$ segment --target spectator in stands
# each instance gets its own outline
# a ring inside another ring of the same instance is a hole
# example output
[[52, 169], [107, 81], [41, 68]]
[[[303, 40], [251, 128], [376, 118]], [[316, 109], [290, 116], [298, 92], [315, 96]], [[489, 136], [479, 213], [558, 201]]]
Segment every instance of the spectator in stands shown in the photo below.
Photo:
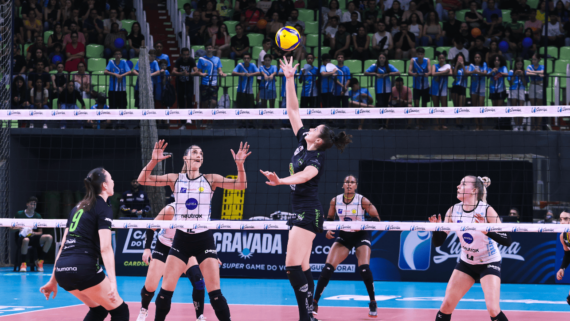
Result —
[[14, 43], [23, 45], [25, 42], [25, 36], [26, 34], [24, 26], [24, 22], [22, 18], [17, 15], [16, 15], [14, 19]]
[[205, 34], [207, 37], [207, 39], [205, 39], [206, 43], [211, 43], [212, 39], [212, 38], [219, 30], [221, 24], [223, 24], [219, 21], [219, 17], [217, 15], [213, 15], [211, 19], [207, 26]]
[[89, 19], [90, 14], [90, 10], [94, 9], [97, 10], [96, 6], [95, 5], [95, 0], [88, 0], [86, 1], [82, 1], [82, 2], [79, 7], [80, 7], [80, 11], [79, 14], [83, 21]]
[[[373, 99], [370, 93], [367, 88], [361, 88], [359, 82], [357, 78], [352, 78], [350, 81], [350, 85], [351, 89], [348, 94], [350, 98], [350, 107], [373, 107]], [[360, 125], [359, 130], [363, 129]]]
[[519, 12], [517, 11], [511, 11], [511, 22], [504, 23], [505, 29], [510, 28], [512, 31], [512, 38], [514, 42], [518, 42], [522, 41], [523, 37], [522, 37], [524, 30], [524, 23], [521, 21], [519, 21]]
[[[236, 21], [240, 21], [242, 13], [243, 14], [244, 13], [248, 6], [248, 0], [235, 0], [234, 7], [233, 16], [232, 20]], [[271, 10], [272, 9], [268, 10], [271, 11]], [[273, 7], [273, 2], [272, 5]]]
[[424, 22], [423, 15], [421, 11], [417, 10], [417, 6], [415, 1], [410, 1], [409, 3], [409, 7], [407, 11], [405, 11], [402, 17], [402, 20], [410, 20], [412, 14], [417, 14], [419, 22], [417, 23], [424, 24]]
[[60, 45], [60, 49], [63, 48], [63, 40], [64, 36], [62, 30], [61, 24], [57, 23], [54, 26], [54, 32], [53, 34], [49, 36], [48, 40], [47, 49], [47, 53], [50, 54], [54, 52], [55, 50], [55, 45], [58, 44]]
[[355, 9], [357, 9], [355, 4], [353, 1], [349, 1], [347, 5], [347, 11], [343, 13], [342, 17], [341, 18], [341, 23], [345, 23], [353, 21], [352, 14], [355, 13], [357, 14], [356, 21], [361, 22], [360, 12]]
[[177, 102], [178, 108], [193, 108], [194, 90], [193, 80], [194, 76], [198, 74], [198, 70], [194, 58], [190, 57], [190, 50], [187, 48], [182, 48], [180, 58], [177, 59], [174, 66], [172, 74], [176, 79]]
[[544, 24], [546, 24], [545, 17], [546, 10], [545, 8], [546, 2], [543, 0], [541, 0], [538, 5], [536, 16], [536, 18]]
[[231, 59], [236, 59], [241, 58], [247, 53], [249, 53], [250, 48], [249, 39], [244, 33], [244, 29], [243, 25], [239, 24], [235, 26], [236, 35], [231, 38], [231, 50], [230, 55]]
[[26, 59], [21, 54], [21, 46], [15, 44], [13, 47], [13, 54], [14, 52], [13, 63], [12, 68], [14, 76], [18, 75], [19, 74], [23, 76], [21, 77], [28, 77], [26, 76], [27, 66]]
[[84, 20], [83, 28], [83, 32], [87, 35], [89, 44], [100, 44], [103, 42], [104, 30], [104, 26], [103, 22], [98, 18], [98, 14], [96, 9], [91, 9], [90, 14], [88, 18]]
[[68, 82], [69, 78], [68, 72], [64, 72], [64, 64], [61, 62], [56, 65], [56, 73], [52, 74], [51, 75], [51, 82], [53, 85], [52, 94], [53, 92], [52, 97], [58, 97], [59, 94], [64, 91]]
[[151, 209], [150, 202], [149, 198], [147, 194], [141, 187], [136, 177], [132, 179], [131, 184], [131, 189], [124, 192], [120, 200], [120, 211], [123, 217], [144, 217], [148, 215]]
[[232, 1], [230, 0], [219, 0], [216, 6], [216, 10], [217, 12], [218, 10], [221, 21], [227, 21], [231, 19], [230, 15], [229, 15], [232, 10]]
[[126, 78], [130, 73], [130, 68], [125, 60], [121, 60], [122, 54], [120, 50], [115, 50], [114, 55], [115, 60], [109, 60], [108, 64], [104, 72], [104, 74], [109, 76], [109, 104], [111, 109], [125, 109], [127, 106], [127, 99], [126, 88], [127, 90]]
[[193, 45], [200, 45], [204, 44], [203, 38], [201, 36], [206, 28], [206, 24], [201, 20], [201, 12], [198, 10], [194, 12], [192, 20], [186, 22], [186, 30], [187, 34], [190, 38]]
[[489, 50], [486, 55], [486, 59], [485, 60], [489, 66], [492, 66], [493, 64], [491, 60], [495, 55], [503, 56], [503, 53], [499, 50], [497, 41], [493, 41], [490, 43]]
[[[331, 69], [326, 66], [331, 63], [331, 56], [328, 54], [322, 54], [322, 60], [323, 64], [320, 68], [321, 82], [321, 91], [320, 95], [321, 101], [321, 106], [324, 108], [333, 107], [333, 100], [332, 91], [334, 87], [334, 78], [338, 73], [336, 67], [331, 71], [326, 71]], [[337, 55], [337, 56], [341, 53], [338, 53]]]
[[465, 16], [464, 21], [468, 23], [469, 27], [469, 28], [473, 29], [474, 28], [479, 28], [482, 32], [487, 29], [487, 27], [484, 16], [480, 13], [478, 11], [478, 6], [476, 1], [471, 1], [470, 6], [470, 11], [465, 13]]
[[36, 49], [34, 57], [31, 58], [28, 63], [28, 70], [31, 71], [41, 71], [34, 68], [38, 65], [36, 64], [41, 61], [42, 62], [44, 67], [42, 71], [49, 72], [50, 68], [49, 69], [50, 64], [47, 58], [46, 56], [45, 58], [44, 52], [43, 50], [38, 48], [39, 49]]
[[499, 21], [497, 14], [493, 14], [491, 18], [491, 22], [488, 25], [487, 37], [486, 42], [487, 46], [492, 41], [499, 41], [504, 35], [504, 30], [505, 30], [503, 26]]
[[348, 58], [351, 54], [350, 48], [351, 42], [351, 35], [346, 31], [346, 27], [343, 23], [338, 26], [338, 30], [334, 38], [331, 38], [331, 46], [333, 54], [335, 60], [339, 53], [343, 53]]
[[[442, 107], [444, 108], [448, 106], [448, 88], [449, 76], [452, 75], [452, 69], [450, 65], [446, 63], [447, 54], [444, 50], [443, 52], [436, 52], [437, 63], [433, 63], [431, 72], [432, 78], [431, 90], [430, 90], [432, 101], [432, 106], [435, 108]], [[440, 119], [436, 119], [436, 123], [438, 124], [437, 130], [448, 129], [445, 125], [445, 119], [442, 124]], [[462, 105], [456, 105], [459, 106], [464, 106]]]
[[416, 50], [417, 58], [411, 58], [409, 65], [408, 74], [413, 77], [413, 83], [414, 93], [413, 91], [414, 105], [416, 107], [427, 107], [429, 100], [430, 102], [429, 81], [429, 77], [431, 74], [431, 63], [429, 58], [425, 58], [425, 49], [420, 47]]
[[396, 50], [395, 53], [395, 59], [406, 59], [416, 56], [415, 42], [416, 38], [412, 33], [408, 31], [408, 26], [407, 22], [403, 21], [400, 26], [400, 31], [394, 35], [394, 46]]
[[42, 80], [47, 89], [50, 89], [51, 79], [50, 75], [49, 73], [45, 71], [44, 62], [40, 60], [41, 61], [37, 61], [36, 68], [35, 66], [34, 71], [28, 73], [28, 88], [32, 88], [35, 84], [38, 78]]
[[380, 53], [375, 63], [365, 70], [364, 75], [371, 76], [376, 79], [375, 84], [375, 89], [376, 107], [384, 107], [389, 106], [392, 87], [391, 82], [391, 77], [398, 76], [400, 75], [400, 71], [391, 64], [389, 62], [387, 53]]
[[[369, 51], [370, 43], [370, 38], [367, 34], [365, 29], [362, 25], [358, 30], [358, 34], [352, 36], [352, 44], [353, 48], [352, 55], [352, 59], [364, 61], [370, 59], [370, 49]], [[338, 55], [337, 58], [338, 60]]]
[[[272, 39], [266, 38], [262, 41], [262, 49], [259, 54], [258, 57], [257, 62], [258, 70], [259, 68], [261, 73], [261, 68], [264, 64], [264, 58], [269, 52], [271, 48]], [[257, 106], [260, 102], [260, 93], [258, 90], [256, 98], [256, 104]], [[262, 76], [258, 76], [257, 79], [258, 84], [260, 84], [262, 80]]]
[[156, 61], [165, 60], [167, 61], [167, 66], [170, 67], [170, 60], [168, 55], [163, 53], [162, 50], [163, 50], [163, 46], [162, 42], [158, 41], [156, 41], [154, 46], [156, 54]]
[[39, 1], [21, 1], [22, 10], [21, 12], [23, 19], [27, 19], [29, 15], [29, 12], [34, 11], [37, 17], [42, 17], [42, 7]]
[[75, 8], [74, 7], [71, 11], [71, 16], [66, 19], [63, 26], [63, 34], [68, 34], [73, 31], [71, 29], [71, 24], [74, 23], [78, 26], [82, 26], [83, 25], [83, 21], [79, 16], [79, 9]]
[[401, 4], [399, 0], [394, 0], [391, 7], [387, 9], [385, 8], [384, 15], [385, 23], [393, 28], [394, 24], [392, 22], [392, 18], [396, 18], [396, 21], [400, 22], [403, 15], [405, 11], [401, 8]]
[[420, 35], [422, 34], [423, 30], [423, 25], [420, 24], [418, 15], [414, 13], [414, 14], [411, 15], [410, 19], [406, 20], [408, 21], [408, 31], [413, 34], [415, 38], [416, 46], [418, 46], [420, 42]]
[[182, 21], [186, 22], [187, 21], [191, 20], [193, 17], [192, 7], [190, 3], [185, 3], [183, 6], [184, 13], [183, 11], [182, 16]]
[[[523, 21], [526, 21], [530, 19], [532, 8], [527, 4], [527, 0], [519, 0], [519, 4], [511, 11], [511, 16], [513, 12], [517, 12], [518, 14], [518, 18]], [[565, 4], [567, 7], [569, 2], [566, 2]]]
[[[487, 64], [484, 60], [485, 55], [479, 51], [473, 51], [475, 52], [470, 52], [471, 62], [467, 75], [471, 77], [471, 96], [472, 106], [476, 107], [479, 106], [485, 106], [485, 102], [486, 92], [487, 88], [486, 83], [488, 72], [489, 70]], [[476, 118], [475, 120], [476, 126], [476, 130], [482, 130], [483, 128], [481, 119]], [[477, 42], [483, 43], [482, 37], [479, 36]], [[457, 124], [461, 126], [463, 125]]]
[[304, 28], [300, 25], [298, 24], [293, 27], [297, 30], [298, 30], [300, 37], [300, 43], [297, 49], [294, 50], [294, 59], [298, 61], [302, 61], [304, 59], [307, 52], [306, 47], [306, 40], [307, 40], [306, 36], [304, 32]]
[[12, 102], [11, 109], [27, 109], [30, 105], [29, 101], [30, 99], [29, 92], [26, 85], [23, 77], [18, 75], [14, 79], [13, 84], [11, 89], [12, 93]]
[[46, 52], [48, 48], [44, 45], [43, 36], [41, 35], [37, 35], [39, 36], [35, 37], [35, 41], [33, 45], [29, 46], [26, 53], [26, 60], [30, 60], [36, 53], [38, 49], [40, 49], [44, 52]]
[[364, 26], [364, 24], [358, 21], [358, 15], [356, 11], [351, 13], [351, 21], [344, 23], [346, 30], [350, 35], [354, 35], [358, 33], [359, 28]]
[[338, 64], [337, 65], [337, 76], [333, 78], [334, 85], [333, 90], [333, 100], [332, 105], [336, 107], [342, 107], [346, 108], [349, 107], [349, 97], [348, 93], [349, 81], [352, 78], [350, 68], [344, 65], [344, 56], [341, 52], [337, 57]]
[[109, 19], [107, 19], [103, 20], [104, 30], [104, 34], [108, 34], [112, 32], [112, 24], [115, 23], [118, 25], [118, 30], [122, 29], [122, 23], [117, 17], [118, 13], [116, 9], [111, 9], [109, 12]]
[[507, 97], [506, 91], [505, 82], [504, 78], [508, 76], [508, 71], [506, 65], [506, 61], [502, 55], [494, 55], [490, 61], [489, 68], [491, 69], [490, 76], [490, 93], [489, 97], [492, 101], [493, 106], [503, 106], [505, 98]]
[[123, 34], [119, 31], [119, 27], [117, 23], [113, 23], [111, 26], [111, 32], [106, 35], [104, 43], [105, 48], [104, 51], [104, 55], [105, 59], [110, 59], [113, 54], [116, 50], [120, 50], [123, 56], [127, 58], [127, 50], [125, 45], [118, 49], [115, 45], [116, 40], [120, 38], [123, 40], [123, 44], [126, 44], [127, 41]]
[[283, 21], [287, 21], [291, 14], [291, 12], [294, 8], [294, 5], [292, 0], [277, 0], [278, 4], [280, 20]]
[[466, 98], [467, 78], [466, 74], [467, 68], [467, 61], [465, 56], [460, 51], [451, 62], [454, 79], [451, 90], [451, 96], [454, 106], [465, 106]]
[[272, 4], [272, 1], [270, 0], [262, 0], [258, 2], [257, 1], [256, 7], [261, 10], [262, 10], [265, 15], [267, 12], [270, 8]]
[[[48, 102], [49, 94], [48, 89], [44, 87], [44, 83], [40, 77], [35, 80], [33, 88], [30, 91], [30, 103], [33, 109], [49, 109]], [[34, 128], [34, 121], [32, 120], [30, 124], [29, 128]], [[48, 128], [47, 124], [44, 120], [43, 128]]]
[[343, 11], [339, 8], [339, 2], [336, 0], [331, 0], [329, 3], [329, 7], [322, 8], [323, 21], [323, 25], [325, 28], [330, 25], [331, 19], [334, 17], [338, 18], [337, 19], [337, 26]]
[[453, 41], [454, 47], [450, 48], [447, 59], [452, 61], [456, 57], [458, 53], [462, 53], [467, 63], [469, 60], [469, 54], [468, 50], [464, 48], [464, 38], [461, 36], [457, 36], [457, 37], [453, 39]]
[[476, 41], [472, 35], [467, 23], [463, 22], [460, 26], [459, 35], [462, 37], [463, 41], [463, 47], [469, 51], [470, 45]]
[[127, 38], [130, 50], [129, 51], [129, 59], [139, 57], [141, 47], [145, 47], [145, 38], [141, 31], [141, 27], [138, 22], [134, 22], [131, 28], [131, 32]]
[[369, 0], [367, 1], [366, 2], [366, 7], [364, 13], [364, 20], [369, 22], [370, 27], [373, 27], [374, 25], [377, 21], [381, 21], [382, 13], [382, 12], [381, 8], [377, 6], [377, 4], [375, 0]]
[[470, 62], [473, 63], [473, 60], [476, 52], [479, 52], [485, 63], [486, 65], [486, 62], [487, 54], [489, 50], [485, 45], [485, 39], [483, 36], [479, 36], [475, 39], [475, 43], [469, 51]]
[[49, 0], [45, 9], [44, 10], [43, 14], [44, 28], [46, 30], [51, 30], [54, 25], [60, 21], [61, 16], [61, 12], [60, 7], [56, 0]]
[[[515, 61], [513, 68], [508, 74], [508, 78], [510, 85], [509, 95], [511, 106], [524, 106], [526, 103], [525, 92], [527, 87], [528, 79], [524, 67], [524, 60], [519, 56]], [[522, 122], [523, 118], [519, 117], [515, 117], [514, 122], [513, 131], [522, 131], [523, 129]]]
[[509, 216], [514, 217], [516, 217], [517, 222], [517, 224], [520, 219], [520, 217], [519, 210], [517, 208], [513, 207], [512, 207], [509, 212]]
[[497, 15], [498, 23], [502, 23], [503, 22], [502, 15], [502, 11], [495, 6], [495, 0], [488, 0], [487, 2], [487, 6], [488, 7], [483, 10], [483, 16], [485, 19], [485, 21], [488, 25], [492, 23], [492, 15], [495, 14]]
[[436, 0], [436, 5], [435, 9], [438, 14], [439, 17], [444, 21], [448, 20], [448, 14], [449, 10], [458, 11], [458, 10], [462, 10], [463, 8], [461, 1], [457, 0]]
[[[555, 223], [557, 222], [553, 221], [554, 215], [552, 210], [547, 210], [546, 215], [545, 213], [544, 219], [537, 222], [538, 223], [543, 223], [541, 224], [548, 223]], [[570, 213], [565, 210], [564, 210], [560, 213]]]
[[228, 32], [227, 25], [221, 24], [216, 34], [213, 35], [211, 42], [217, 52], [216, 56], [224, 58], [229, 57], [231, 38]]
[[250, 108], [254, 107], [253, 83], [255, 82], [255, 76], [260, 75], [259, 70], [255, 64], [251, 64], [251, 56], [248, 52], [243, 55], [243, 62], [238, 64], [235, 68], [232, 73], [233, 76], [239, 76], [239, 79], [236, 97], [237, 108], [241, 109]]
[[[97, 96], [96, 104], [90, 107], [90, 109], [109, 109], [109, 106], [106, 104], [107, 98], [104, 93], [99, 93]], [[106, 121], [97, 120], [96, 121], [92, 120], [87, 120], [87, 124], [91, 124], [91, 128], [95, 129], [99, 129], [104, 128], [104, 129], [109, 128], [113, 125], [111, 125], [111, 120], [107, 119]]]
[[263, 11], [256, 7], [256, 0], [249, 0], [247, 9], [244, 12], [241, 17], [241, 23], [244, 28], [246, 32], [257, 32], [258, 28], [257, 27], [257, 23], [264, 15]]
[[96, 93], [92, 91], [91, 80], [91, 76], [85, 72], [86, 68], [85, 67], [85, 63], [81, 62], [78, 65], [78, 72], [72, 75], [72, 82], [74, 82], [75, 88], [83, 94], [83, 98], [90, 98], [96, 96]]
[[[540, 62], [540, 55], [538, 53], [531, 55], [531, 64], [527, 68], [526, 73], [529, 77], [530, 82], [529, 91], [528, 90], [531, 106], [539, 106], [544, 105], [543, 98], [544, 100], [544, 93], [543, 89], [544, 83], [544, 65], [539, 64]], [[542, 117], [532, 117], [533, 126], [532, 124], [533, 130], [538, 130], [542, 129]]]
[[[67, 88], [59, 94], [57, 103], [59, 109], [77, 109], [81, 108], [85, 109], [86, 107], [85, 103], [80, 92], [76, 90], [73, 82], [68, 82], [65, 87]], [[66, 120], [62, 120], [60, 124], [61, 129], [66, 129]], [[83, 121], [79, 121], [79, 127], [83, 129]], [[78, 108], [77, 102], [82, 105]]]
[[[170, 79], [171, 80], [169, 71], [166, 69], [168, 68], [166, 60], [162, 59], [158, 63], [160, 69], [158, 71], [158, 75], [156, 76], [157, 80], [153, 87], [154, 89], [155, 109], [163, 109], [172, 106], [163, 106], [162, 102], [164, 91], [163, 91], [167, 83], [170, 83]], [[162, 125], [163, 128], [168, 128], [168, 122], [165, 120], [161, 120], [157, 122]]]
[[[22, 228], [16, 227], [19, 231], [18, 245], [20, 248], [21, 260], [20, 272], [26, 272], [27, 266], [26, 262], [27, 260], [28, 247], [33, 247], [37, 249], [38, 257], [35, 263], [39, 273], [44, 271], [43, 265], [45, 256], [49, 250], [53, 241], [53, 237], [48, 234], [44, 234], [42, 228], [33, 229], [29, 228]], [[26, 209], [18, 211], [15, 216], [16, 219], [42, 219], [41, 215], [35, 211], [37, 206], [38, 200], [35, 196], [31, 196], [26, 204]]]
[[390, 24], [386, 26], [392, 36], [392, 39], [399, 31], [400, 33], [400, 21], [395, 17], [391, 17], [390, 20]]
[[328, 26], [325, 28], [324, 35], [324, 40], [323, 42], [325, 46], [331, 46], [332, 40], [335, 36], [338, 30], [338, 23], [339, 19], [336, 15], [329, 20]]
[[305, 22], [298, 19], [299, 13], [298, 9], [292, 9], [290, 17], [289, 21], [288, 19], [285, 25], [295, 27], [295, 25], [299, 24], [304, 30], [305, 28]]
[[[313, 66], [314, 61], [316, 57], [311, 53], [309, 53], [306, 58], [306, 64], [302, 67], [300, 75], [299, 80], [303, 85], [301, 95], [301, 101], [300, 108], [312, 108], [317, 106], [317, 99], [318, 93], [317, 84], [318, 68]], [[339, 55], [343, 54], [341, 52]]]
[[26, 35], [27, 43], [31, 43], [34, 38], [38, 36], [42, 36], [43, 34], [43, 26], [41, 20], [37, 19], [36, 16], [36, 12], [33, 10], [28, 13], [28, 19], [24, 20], [24, 28], [26, 31]]
[[85, 45], [78, 41], [78, 34], [75, 32], [71, 32], [71, 42], [67, 44], [65, 49], [66, 57], [66, 61], [65, 70], [70, 72], [77, 71], [77, 64], [80, 62], [84, 62], [85, 50]]
[[427, 19], [425, 24], [422, 29], [420, 41], [422, 46], [431, 46], [435, 45], [439, 47], [444, 46], [445, 42], [444, 43], [443, 30], [441, 26], [436, 12], [432, 11], [433, 12], [428, 13]]
[[279, 19], [279, 15], [277, 12], [273, 12], [271, 18], [271, 19], [268, 23], [265, 30], [266, 38], [273, 39], [275, 39], [276, 34], [278, 30], [282, 28], [284, 25]]
[[275, 78], [277, 75], [278, 70], [277, 66], [271, 64], [272, 60], [272, 56], [269, 54], [265, 54], [262, 59], [263, 59], [263, 65], [259, 69], [262, 79], [259, 85], [259, 90], [258, 90], [261, 100], [261, 108], [275, 108], [276, 90], [276, 82]]
[[62, 47], [65, 48], [67, 47], [67, 44], [72, 42], [71, 35], [72, 33], [76, 33], [78, 37], [78, 42], [84, 44], [82, 45], [86, 45], [86, 41], [85, 36], [82, 32], [78, 31], [79, 29], [79, 25], [78, 25], [74, 22], [70, 23], [70, 28], [71, 32], [67, 34], [63, 37], [63, 43]]
[[534, 8], [531, 12], [529, 20], [525, 21], [524, 27], [525, 29], [525, 35], [527, 32], [528, 27], [532, 30], [533, 34], [533, 41], [537, 44], [540, 40], [540, 34], [541, 34], [540, 30], [541, 30], [543, 25], [542, 21], [536, 19], [536, 11]]
[[[559, 17], [555, 15], [551, 15], [548, 27], [548, 38], [549, 46], [553, 46], [560, 47], [564, 46], [565, 42], [565, 31], [562, 24], [559, 21]], [[545, 36], [546, 29], [543, 25], [542, 36]]]
[[442, 34], [443, 40], [445, 45], [448, 45], [450, 40], [455, 38], [455, 36], [459, 35], [459, 31], [461, 23], [457, 20], [456, 19], [456, 12], [453, 10], [449, 10], [448, 13], [448, 19], [447, 21], [443, 23]]
[[390, 106], [397, 107], [412, 107], [412, 91], [406, 86], [404, 86], [403, 78], [398, 76], [395, 80], [395, 85], [392, 89], [390, 101]]
[[200, 69], [198, 74], [201, 78], [200, 95], [201, 108], [214, 108], [217, 106], [218, 96], [218, 76], [225, 77], [227, 76], [222, 70], [222, 64], [219, 58], [214, 55], [214, 47], [210, 44], [205, 47], [207, 55], [199, 58], [197, 65], [197, 69]]
[[209, 23], [214, 15], [219, 15], [219, 14], [215, 9], [214, 4], [215, 6], [215, 2], [209, 1], [208, 1], [205, 8], [202, 8], [202, 19], [205, 23]]

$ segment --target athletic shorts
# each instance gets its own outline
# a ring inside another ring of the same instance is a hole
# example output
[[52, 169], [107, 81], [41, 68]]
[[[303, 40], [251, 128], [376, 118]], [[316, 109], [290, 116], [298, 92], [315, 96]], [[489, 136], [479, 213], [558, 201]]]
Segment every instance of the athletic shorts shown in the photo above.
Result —
[[474, 265], [460, 260], [458, 264], [456, 265], [455, 270], [463, 272], [470, 276], [476, 281], [483, 277], [487, 275], [495, 275], [501, 278], [501, 262], [499, 261], [486, 264], [478, 264]]
[[[428, 104], [426, 103], [431, 100], [430, 90], [431, 89], [427, 88], [425, 89], [413, 89], [413, 100], [420, 100], [420, 97], [424, 103]], [[423, 107], [428, 107], [426, 106], [420, 106]]]
[[504, 101], [507, 97], [507, 93], [505, 92], [501, 92], [499, 93], [490, 93], [489, 98], [492, 100], [500, 100]]
[[255, 108], [255, 98], [253, 93], [249, 94], [250, 93], [236, 93], [236, 99], [235, 106], [239, 109]]
[[152, 252], [152, 259], [155, 259], [160, 261], [164, 263], [166, 262], [166, 259], [170, 251], [170, 247], [166, 246], [159, 240], [156, 243], [155, 249]]
[[64, 290], [69, 291], [77, 290], [82, 291], [97, 285], [104, 281], [106, 276], [101, 267], [94, 263], [90, 264], [86, 264], [84, 258], [76, 257], [60, 257], [57, 262], [54, 268], [54, 274], [57, 282]]
[[212, 233], [210, 230], [201, 233], [191, 234], [183, 232], [180, 230], [176, 230], [176, 231], [172, 246], [168, 254], [174, 256], [187, 263], [190, 257], [195, 256], [199, 264], [208, 258], [212, 258], [217, 259], [217, 252]]
[[389, 93], [376, 93], [376, 107], [389, 107], [391, 92]]
[[350, 250], [353, 248], [357, 248], [364, 245], [370, 247], [371, 247], [370, 235], [369, 231], [362, 231], [352, 232], [340, 231], [339, 236], [335, 239], [335, 243], [339, 243]]
[[316, 206], [312, 207], [296, 208], [293, 205], [293, 212], [297, 214], [297, 218], [289, 221], [288, 224], [290, 226], [297, 226], [301, 228], [305, 229], [316, 234], [323, 232], [323, 222], [325, 218], [324, 213], [320, 204]]
[[462, 86], [457, 85], [453, 85], [451, 89], [451, 93], [454, 94], [456, 94], [464, 96], [466, 95], [466, 88]]
[[205, 102], [211, 100], [218, 100], [218, 86], [200, 85], [200, 98], [201, 102]]
[[537, 85], [538, 84], [531, 83], [529, 89], [529, 98], [532, 99], [543, 99], [544, 94], [543, 93], [543, 84], [541, 83]]
[[517, 90], [510, 90], [509, 94], [509, 98], [511, 99], [515, 99], [525, 101], [525, 89], [521, 89]]

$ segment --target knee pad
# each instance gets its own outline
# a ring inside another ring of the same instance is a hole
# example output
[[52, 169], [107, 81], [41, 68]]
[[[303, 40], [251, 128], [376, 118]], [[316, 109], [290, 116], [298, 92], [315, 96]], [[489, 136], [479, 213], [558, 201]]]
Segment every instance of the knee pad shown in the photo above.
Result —
[[111, 321], [129, 321], [129, 316], [130, 316], [128, 307], [124, 301], [123, 302], [120, 306], [113, 310], [109, 311], [109, 313], [111, 316]]
[[155, 301], [156, 308], [162, 310], [170, 310], [171, 302], [172, 297], [173, 293], [172, 291], [168, 291], [161, 288], [160, 292], [159, 292]]
[[[308, 287], [305, 275], [303, 271], [302, 270], [301, 266], [288, 266], [290, 267], [286, 267], [286, 271], [288, 279], [289, 279], [292, 286], [296, 289], [300, 287], [306, 286], [308, 289]], [[306, 292], [306, 289], [305, 291], [302, 292]]]
[[363, 265], [359, 266], [359, 271], [361, 276], [364, 281], [373, 281], [373, 277], [372, 273], [368, 264]]
[[193, 286], [196, 290], [204, 290], [205, 288], [205, 283], [203, 279], [203, 276], [200, 269], [198, 265], [194, 265], [187, 270], [187, 275], [191, 282]]
[[567, 298], [567, 302], [570, 306], [570, 295], [568, 295]]
[[221, 290], [216, 290], [209, 293], [210, 302], [212, 306], [212, 307], [215, 311], [226, 308], [227, 306], [227, 302], [225, 298], [222, 294]]
[[108, 311], [104, 308], [101, 306], [100, 306], [93, 308], [89, 308], [89, 312], [87, 314], [84, 319], [84, 321], [102, 321], [107, 317], [108, 313]]
[[335, 270], [334, 266], [328, 263], [326, 263], [321, 272], [320, 278], [330, 279]]

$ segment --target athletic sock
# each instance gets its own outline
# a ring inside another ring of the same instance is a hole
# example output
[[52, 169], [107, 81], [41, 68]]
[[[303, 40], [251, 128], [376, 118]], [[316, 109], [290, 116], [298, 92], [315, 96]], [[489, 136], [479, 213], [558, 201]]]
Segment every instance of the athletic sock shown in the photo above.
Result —
[[492, 316], [491, 319], [493, 321], [508, 321], [507, 317], [506, 317], [502, 311], [497, 315], [497, 316], [493, 318]]
[[451, 314], [445, 314], [440, 311], [438, 311], [437, 315], [435, 320], [438, 321], [450, 321], [451, 319]]
[[89, 308], [89, 311], [86, 316], [85, 315], [84, 321], [102, 321], [107, 317], [108, 313], [108, 311], [104, 308], [101, 306], [97, 306], [99, 307]]
[[324, 290], [328, 284], [332, 275], [333, 274], [335, 269], [332, 265], [327, 263], [323, 268], [320, 275], [317, 285], [316, 289], [316, 293], [314, 295], [314, 299], [318, 302]]
[[220, 289], [209, 292], [209, 296], [211, 305], [214, 310], [217, 317], [220, 321], [231, 321], [230, 311], [226, 300]]
[[372, 273], [368, 264], [364, 264], [364, 265], [359, 266], [360, 274], [363, 280], [367, 290], [370, 300], [370, 301], [374, 301], [375, 299], [375, 293], [374, 288], [373, 277]]
[[111, 321], [129, 321], [130, 314], [129, 311], [128, 307], [124, 301], [123, 301], [121, 305], [113, 310], [109, 311], [109, 313], [111, 316]]
[[197, 318], [204, 313], [205, 284], [201, 271], [198, 265], [194, 265], [187, 270], [186, 274], [192, 284], [193, 288], [192, 296]]
[[145, 286], [143, 284], [143, 287], [141, 291], [141, 304], [144, 309], [148, 310], [149, 305], [153, 297], [155, 292], [151, 292], [147, 291]]
[[306, 277], [302, 270], [301, 266], [286, 266], [287, 275], [292, 286], [294, 290], [295, 295], [298, 305], [299, 313], [300, 317], [300, 321], [309, 321], [309, 304], [307, 294], [309, 288]]
[[173, 293], [173, 291], [168, 291], [161, 288], [159, 292], [155, 301], [156, 309], [155, 317], [155, 321], [164, 321], [171, 308], [171, 301]]
[[307, 300], [308, 298], [309, 308], [309, 313], [311, 313], [312, 315], [313, 307], [313, 306], [314, 286], [314, 281], [310, 267], [308, 270], [304, 271], [305, 276], [307, 280], [308, 285]]

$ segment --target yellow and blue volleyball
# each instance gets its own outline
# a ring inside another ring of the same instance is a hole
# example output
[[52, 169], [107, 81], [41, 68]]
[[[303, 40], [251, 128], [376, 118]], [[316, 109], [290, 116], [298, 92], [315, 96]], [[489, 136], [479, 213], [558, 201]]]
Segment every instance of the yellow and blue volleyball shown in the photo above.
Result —
[[276, 35], [276, 43], [278, 47], [285, 51], [293, 51], [298, 47], [301, 42], [301, 37], [299, 33], [295, 28], [291, 27], [284, 27], [279, 29]]

